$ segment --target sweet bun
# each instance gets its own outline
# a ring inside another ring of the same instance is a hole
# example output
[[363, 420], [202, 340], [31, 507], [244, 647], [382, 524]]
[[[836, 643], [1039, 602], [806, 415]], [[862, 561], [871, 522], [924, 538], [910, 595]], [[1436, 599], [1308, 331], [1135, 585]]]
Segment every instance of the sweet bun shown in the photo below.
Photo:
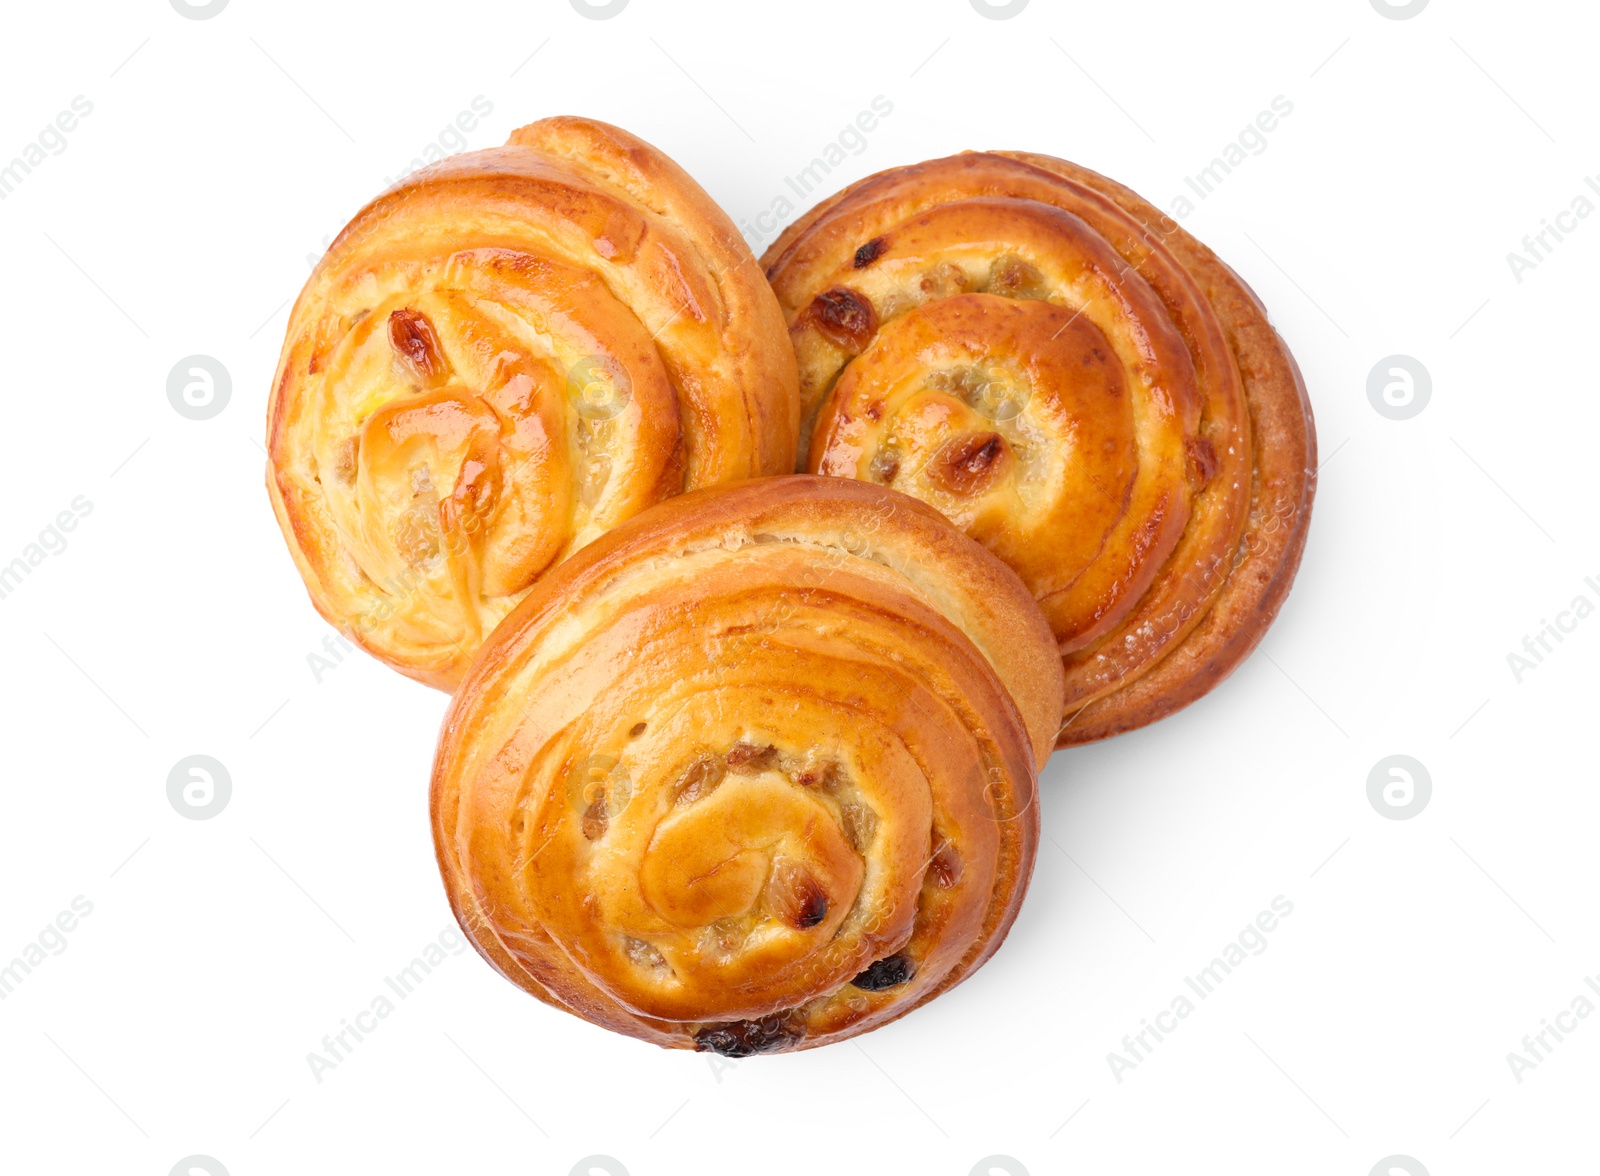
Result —
[[685, 172], [655, 148], [620, 129], [586, 119], [553, 117], [519, 129], [503, 147], [456, 155], [400, 182], [361, 211], [327, 251], [293, 309], [268, 412], [269, 489], [280, 525], [318, 611], [368, 650], [418, 681], [451, 690], [482, 640], [543, 575], [609, 528], [665, 497], [698, 487], [793, 469], [798, 422], [793, 354], [772, 294], [731, 222]]
[[447, 715], [431, 781], [434, 838], [445, 887], [461, 925], [485, 958], [527, 992], [596, 1024], [658, 1044], [733, 1055], [806, 1048], [852, 1036], [900, 1016], [966, 978], [995, 950], [1015, 917], [1039, 841], [1034, 776], [1056, 737], [1062, 669], [1045, 621], [1015, 573], [920, 502], [865, 483], [795, 475], [713, 488], [677, 497], [610, 531], [540, 580], [480, 652]]
[[868, 177], [805, 214], [774, 243], [762, 261], [788, 321], [800, 368], [803, 469], [892, 487], [928, 502], [1013, 567], [1039, 601], [1056, 637], [1067, 678], [1060, 744], [1085, 743], [1146, 724], [1198, 698], [1224, 677], [1259, 641], [1289, 589], [1305, 541], [1315, 482], [1315, 438], [1307, 392], [1294, 361], [1252, 292], [1211, 251], [1131, 191], [1087, 169], [1039, 154], [965, 153]]

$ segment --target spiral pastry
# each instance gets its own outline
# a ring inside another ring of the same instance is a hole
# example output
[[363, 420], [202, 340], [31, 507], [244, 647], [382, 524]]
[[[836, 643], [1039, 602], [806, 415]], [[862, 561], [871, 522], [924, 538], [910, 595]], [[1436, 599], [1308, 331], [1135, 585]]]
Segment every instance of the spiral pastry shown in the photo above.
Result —
[[661, 152], [619, 129], [585, 119], [553, 118], [517, 130], [506, 146], [453, 157], [394, 186], [355, 216], [318, 265], [293, 310], [268, 412], [269, 488], [281, 527], [319, 612], [373, 653], [421, 682], [452, 689], [482, 639], [542, 575], [603, 532], [654, 502], [687, 489], [793, 469], [797, 412], [794, 360], [775, 301], [736, 229], [697, 184]]
[[1308, 399], [1297, 367], [1250, 290], [1215, 255], [1134, 193], [1084, 168], [1046, 156], [1006, 152], [965, 154], [870, 176], [804, 215], [776, 241], [762, 260], [788, 320], [800, 368], [803, 469], [887, 485], [930, 503], [1015, 569], [1040, 602], [1058, 642], [1067, 680], [1060, 745], [1086, 742], [1148, 723], [1206, 693], [1256, 645], [1289, 588], [1304, 542], [1314, 487], [1315, 443]]
[[892, 1020], [958, 983], [991, 955], [1010, 926], [1030, 875], [1038, 834], [1033, 777], [1052, 746], [1060, 711], [1060, 667], [1045, 619], [1014, 573], [920, 502], [863, 483], [798, 475], [718, 487], [678, 497], [609, 532], [541, 580], [483, 648], [446, 718], [431, 785], [435, 844], [448, 895], [462, 926], [489, 962], [532, 995], [610, 1029], [670, 1047], [739, 1055], [823, 1045]]

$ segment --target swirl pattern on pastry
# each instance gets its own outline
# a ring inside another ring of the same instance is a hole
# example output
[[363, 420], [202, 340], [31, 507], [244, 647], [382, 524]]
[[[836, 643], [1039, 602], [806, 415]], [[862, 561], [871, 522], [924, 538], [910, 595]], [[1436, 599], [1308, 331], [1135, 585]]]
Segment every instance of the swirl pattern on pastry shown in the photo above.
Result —
[[523, 127], [503, 147], [455, 156], [403, 181], [362, 210], [327, 251], [293, 310], [269, 408], [269, 486], [280, 523], [319, 612], [376, 655], [431, 686], [453, 688], [482, 639], [544, 573], [610, 527], [655, 502], [687, 489], [792, 469], [797, 415], [794, 364], [779, 312], [752, 256], [730, 222], [693, 180], [659, 151], [617, 128], [587, 120], [557, 117]]
[[813, 472], [876, 482], [926, 500], [1013, 567], [1039, 600], [1058, 642], [1067, 678], [1061, 745], [1086, 742], [1148, 723], [1202, 696], [1256, 645], [1288, 590], [1303, 547], [1314, 486], [1315, 442], [1308, 400], [1297, 367], [1249, 289], [1206, 248], [1134, 193], [1090, 171], [1044, 155], [970, 153], [869, 176], [805, 214], [775, 242], [762, 260], [788, 320], [801, 372], [802, 466]]
[[922, 503], [864, 483], [795, 475], [713, 488], [678, 497], [611, 531], [542, 580], [485, 645], [450, 709], [433, 772], [432, 805], [436, 848], [447, 892], [461, 924], [489, 962], [529, 993], [605, 1027], [666, 1046], [737, 1055], [817, 1046], [888, 1022], [958, 983], [991, 955], [1011, 924], [1030, 874], [1039, 832], [1033, 782], [1057, 729], [1062, 675], [1047, 624], [1017, 576]]

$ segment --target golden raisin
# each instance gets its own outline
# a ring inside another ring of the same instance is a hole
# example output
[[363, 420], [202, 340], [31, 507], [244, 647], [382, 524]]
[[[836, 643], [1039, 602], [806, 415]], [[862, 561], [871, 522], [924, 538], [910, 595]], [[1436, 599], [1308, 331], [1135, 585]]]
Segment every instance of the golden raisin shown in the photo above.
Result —
[[421, 312], [408, 306], [391, 312], [388, 321], [390, 343], [397, 356], [416, 378], [428, 385], [436, 383], [445, 373], [445, 363], [437, 334], [430, 320]]
[[985, 489], [1000, 471], [1008, 451], [1004, 440], [996, 433], [969, 434], [951, 439], [942, 446], [928, 466], [929, 477], [936, 484], [953, 494], [968, 496]]

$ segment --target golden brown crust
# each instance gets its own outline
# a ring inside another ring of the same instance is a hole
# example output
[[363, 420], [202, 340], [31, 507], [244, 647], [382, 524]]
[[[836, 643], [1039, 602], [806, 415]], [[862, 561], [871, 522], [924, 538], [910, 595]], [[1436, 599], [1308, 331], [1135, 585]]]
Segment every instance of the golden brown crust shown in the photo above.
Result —
[[484, 958], [526, 991], [603, 1026], [666, 1046], [737, 1054], [812, 1047], [871, 1029], [946, 991], [991, 955], [1015, 917], [1038, 843], [1033, 777], [1054, 739], [1061, 698], [1060, 664], [1043, 617], [1016, 575], [920, 502], [862, 483], [794, 475], [721, 486], [677, 497], [614, 529], [541, 580], [483, 647], [448, 712], [433, 773], [432, 810], [437, 855], [453, 910]]
[[730, 221], [682, 169], [641, 139], [593, 120], [554, 117], [517, 130], [506, 146], [453, 157], [396, 185], [356, 215], [315, 270], [292, 314], [268, 412], [269, 490], [284, 534], [318, 611], [374, 654], [420, 681], [450, 690], [481, 640], [541, 576], [612, 525], [681, 490], [791, 469], [797, 418], [793, 356], [769, 288]]
[[1032, 153], [966, 153], [868, 177], [801, 216], [762, 259], [789, 323], [801, 371], [802, 460], [812, 471], [876, 481], [927, 500], [1014, 567], [1041, 601], [1059, 643], [1068, 678], [1060, 746], [1091, 741], [1148, 723], [1194, 700], [1220, 681], [1258, 642], [1286, 594], [1303, 548], [1314, 488], [1315, 442], [1308, 398], [1297, 368], [1252, 293], [1213, 253], [1129, 190], [1074, 164]]

